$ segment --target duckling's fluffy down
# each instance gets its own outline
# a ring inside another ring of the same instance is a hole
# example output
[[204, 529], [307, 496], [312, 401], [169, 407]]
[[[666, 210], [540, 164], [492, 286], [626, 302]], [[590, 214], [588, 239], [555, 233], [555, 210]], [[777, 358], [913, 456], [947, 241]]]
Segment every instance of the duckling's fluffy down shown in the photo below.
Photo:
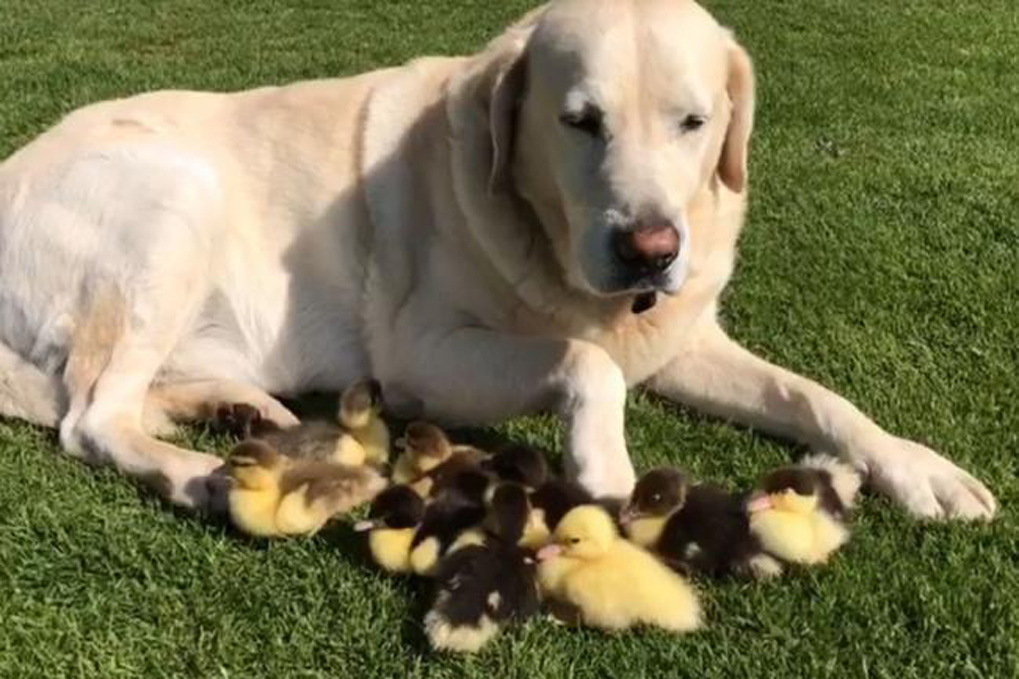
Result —
[[457, 652], [476, 652], [498, 633], [501, 628], [513, 621], [523, 620], [537, 613], [539, 606], [538, 593], [532, 566], [528, 563], [524, 551], [514, 546], [494, 541], [489, 544], [470, 544], [451, 553], [440, 564], [436, 577], [436, 593], [434, 602], [424, 621], [425, 630], [433, 649]]
[[619, 630], [638, 624], [654, 625], [675, 632], [691, 631], [701, 626], [702, 612], [696, 592], [686, 581], [645, 550], [620, 537], [610, 516], [598, 505], [585, 505], [573, 509], [563, 517], [553, 536], [554, 545], [539, 552], [538, 580], [543, 592], [551, 598], [578, 608], [585, 624], [612, 631]]
[[807, 455], [798, 463], [802, 466], [826, 471], [830, 474], [832, 486], [845, 508], [850, 509], [854, 506], [855, 501], [862, 484], [862, 477], [854, 468], [834, 456], [822, 453]]
[[667, 568], [641, 548], [619, 538], [606, 555], [592, 562], [559, 563], [554, 559], [539, 564], [538, 576], [544, 591], [579, 608], [585, 624], [609, 630], [621, 630], [636, 624], [655, 625], [671, 631], [686, 632], [698, 629], [702, 623], [702, 610], [694, 589], [679, 576]]

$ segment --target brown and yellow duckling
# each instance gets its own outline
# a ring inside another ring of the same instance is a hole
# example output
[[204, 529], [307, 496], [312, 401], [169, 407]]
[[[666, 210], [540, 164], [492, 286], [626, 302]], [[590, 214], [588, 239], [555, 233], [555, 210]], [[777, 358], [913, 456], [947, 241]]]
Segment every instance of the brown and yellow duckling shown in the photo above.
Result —
[[412, 569], [410, 559], [411, 549], [415, 534], [424, 517], [425, 511], [425, 503], [418, 493], [405, 484], [390, 486], [378, 495], [373, 502], [367, 519], [356, 523], [353, 528], [357, 532], [368, 532], [368, 546], [373, 560], [379, 567], [388, 572], [402, 574], [410, 573]]
[[536, 614], [539, 610], [539, 599], [535, 574], [535, 562], [531, 553], [519, 546], [523, 539], [530, 509], [526, 491], [521, 485], [503, 484], [496, 488], [490, 500], [483, 535], [474, 528], [471, 540], [458, 539], [439, 563], [435, 577], [435, 593], [433, 603], [423, 622], [432, 649], [468, 653], [478, 651], [502, 629]]
[[380, 466], [388, 462], [389, 448], [389, 430], [381, 416], [382, 408], [381, 388], [376, 380], [366, 379], [355, 383], [342, 392], [336, 421], [310, 420], [293, 427], [283, 428], [256, 423], [249, 427], [250, 436], [262, 440], [282, 454], [291, 458], [327, 461], [349, 466], [368, 464]]
[[852, 468], [829, 456], [818, 455], [807, 458], [799, 464], [776, 469], [766, 475], [746, 506], [750, 514], [749, 525], [751, 533], [759, 540], [764, 550], [783, 561], [807, 565], [822, 564], [849, 539], [848, 517], [861, 483], [860, 477]]
[[229, 514], [234, 525], [244, 532], [257, 537], [279, 537], [314, 534], [330, 520], [375, 497], [386, 485], [385, 479], [374, 469], [362, 466], [353, 467], [312, 460], [294, 460], [280, 455], [262, 440], [248, 440], [235, 447], [228, 460], [226, 470], [232, 481], [228, 494]]
[[717, 577], [732, 575], [766, 577], [782, 573], [781, 564], [763, 552], [760, 542], [751, 532], [744, 498], [711, 484], [691, 484], [686, 476], [676, 469], [661, 467], [645, 473], [638, 481], [631, 497], [621, 516], [624, 531], [630, 540], [658, 555], [667, 565], [684, 574], [700, 574]]
[[[452, 445], [443, 430], [428, 422], [417, 421], [409, 423], [403, 435], [396, 443], [402, 450], [393, 467], [392, 478], [394, 483], [411, 484], [421, 481], [426, 475], [451, 457], [453, 453]], [[427, 485], [421, 484], [422, 495], [427, 495], [431, 485], [430, 480]]]

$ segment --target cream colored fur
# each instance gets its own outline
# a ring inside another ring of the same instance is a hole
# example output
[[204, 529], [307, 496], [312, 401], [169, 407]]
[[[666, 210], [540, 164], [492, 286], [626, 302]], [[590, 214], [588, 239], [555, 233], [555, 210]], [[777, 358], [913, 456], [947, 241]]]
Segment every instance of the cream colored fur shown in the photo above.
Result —
[[[889, 434], [832, 391], [758, 358], [727, 337], [718, 322], [718, 299], [732, 271], [747, 198], [746, 162], [753, 119], [753, 76], [749, 57], [728, 32], [691, 0], [557, 0], [534, 11], [473, 57], [427, 59], [350, 78], [307, 82], [229, 94], [167, 91], [100, 103], [74, 112], [0, 165], [0, 413], [59, 427], [65, 450], [153, 481], [175, 503], [204, 507], [220, 495], [211, 475], [220, 460], [156, 439], [169, 420], [202, 416], [217, 401], [244, 401], [284, 426], [296, 420], [271, 394], [294, 395], [317, 389], [338, 390], [369, 373], [381, 380], [388, 401], [400, 412], [458, 424], [488, 423], [539, 410], [552, 410], [564, 421], [571, 473], [597, 494], [627, 495], [635, 479], [623, 435], [626, 388], [641, 384], [672, 400], [832, 451], [918, 516], [991, 517], [994, 498], [977, 480], [928, 448]], [[615, 231], [630, 229], [643, 214], [670, 221], [680, 236], [680, 254], [658, 282], [658, 305], [638, 317], [629, 312], [637, 288], [624, 286], [608, 243]], [[601, 108], [609, 142], [561, 125], [563, 113], [593, 103]], [[705, 117], [703, 128], [684, 132], [679, 123], [692, 113]]]

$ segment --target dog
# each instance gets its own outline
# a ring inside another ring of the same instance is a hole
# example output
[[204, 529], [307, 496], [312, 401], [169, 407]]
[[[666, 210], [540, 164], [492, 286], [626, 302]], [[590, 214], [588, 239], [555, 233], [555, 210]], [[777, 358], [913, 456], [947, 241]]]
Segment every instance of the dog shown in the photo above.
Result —
[[924, 445], [892, 436], [831, 390], [758, 358], [726, 335], [719, 322], [719, 298], [730, 277], [747, 198], [747, 161], [755, 107], [752, 61], [731, 33], [693, 0], [555, 0], [530, 12], [474, 56], [429, 58], [348, 78], [314, 81], [228, 94], [166, 91], [99, 103], [75, 111], [0, 164], [0, 414], [56, 428], [66, 453], [148, 481], [173, 503], [202, 509], [216, 503], [218, 458], [160, 440], [175, 422], [205, 418], [224, 404], [247, 404], [280, 427], [298, 421], [275, 397], [341, 388], [369, 374], [380, 380], [395, 413], [461, 425], [486, 424], [537, 411], [555, 412], [566, 426], [569, 473], [597, 496], [626, 496], [635, 482], [623, 431], [626, 389], [640, 385], [663, 397], [836, 454], [864, 474], [871, 484], [920, 517], [990, 518], [997, 508], [992, 494], [976, 479]]

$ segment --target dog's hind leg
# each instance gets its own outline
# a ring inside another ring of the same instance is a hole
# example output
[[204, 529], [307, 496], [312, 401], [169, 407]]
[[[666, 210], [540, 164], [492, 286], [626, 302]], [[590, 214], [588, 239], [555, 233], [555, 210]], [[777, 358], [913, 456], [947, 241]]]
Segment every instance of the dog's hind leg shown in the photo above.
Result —
[[[74, 331], [63, 377], [69, 400], [69, 408], [60, 425], [61, 444], [68, 453], [96, 464], [111, 464], [124, 473], [148, 483], [172, 503], [193, 508], [219, 508], [223, 499], [223, 480], [213, 473], [223, 463], [218, 457], [184, 449], [155, 439], [144, 429], [144, 413], [151, 382], [172, 348], [196, 312], [202, 291], [196, 289], [185, 298], [169, 296], [160, 287], [160, 281], [173, 282], [152, 271], [146, 285], [131, 289], [142, 291], [129, 298], [121, 292], [122, 286], [106, 285], [94, 288]], [[161, 305], [154, 300], [167, 300]]]

